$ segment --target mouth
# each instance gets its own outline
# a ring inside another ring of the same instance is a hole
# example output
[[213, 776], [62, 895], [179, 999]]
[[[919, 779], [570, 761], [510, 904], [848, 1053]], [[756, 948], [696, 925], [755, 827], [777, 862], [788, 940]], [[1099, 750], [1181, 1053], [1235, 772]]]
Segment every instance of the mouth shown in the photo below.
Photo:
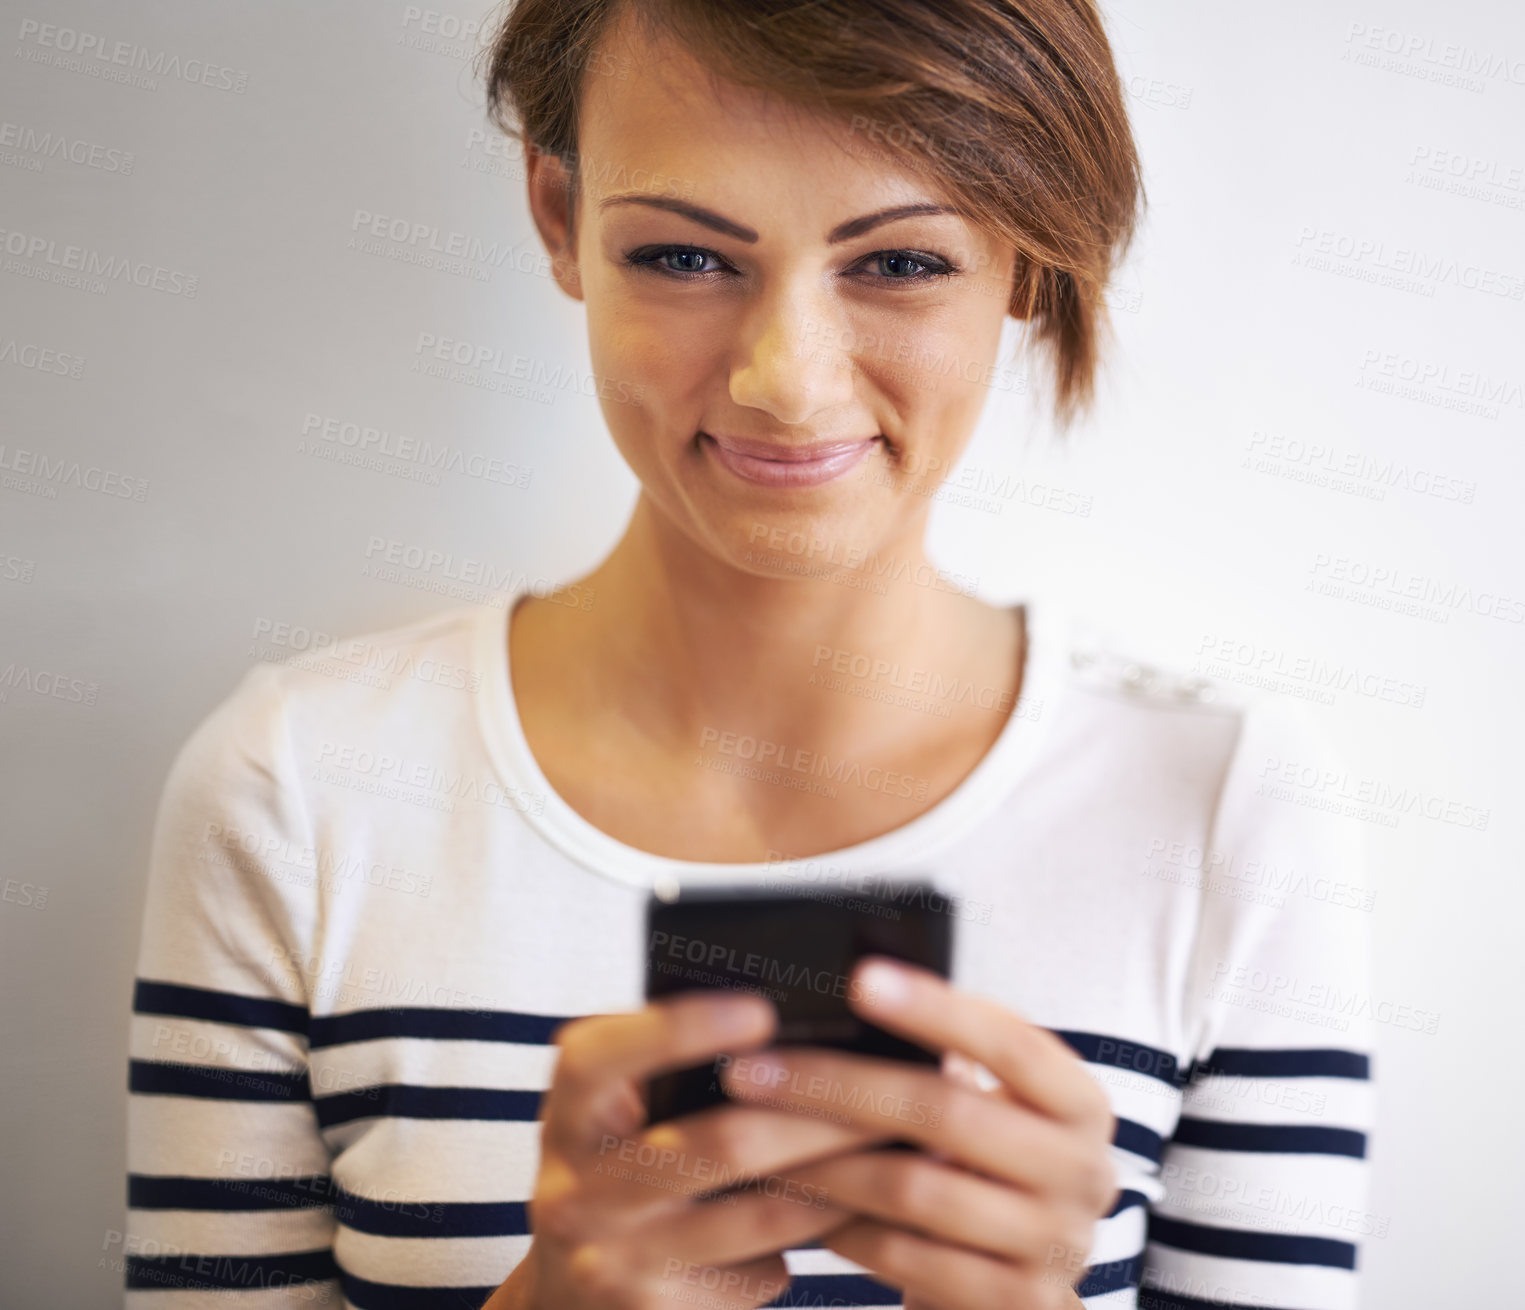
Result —
[[864, 438], [823, 442], [797, 446], [700, 432], [701, 444], [714, 453], [719, 463], [735, 475], [754, 484], [778, 487], [792, 487], [817, 485], [842, 476], [858, 464], [882, 438], [882, 434]]

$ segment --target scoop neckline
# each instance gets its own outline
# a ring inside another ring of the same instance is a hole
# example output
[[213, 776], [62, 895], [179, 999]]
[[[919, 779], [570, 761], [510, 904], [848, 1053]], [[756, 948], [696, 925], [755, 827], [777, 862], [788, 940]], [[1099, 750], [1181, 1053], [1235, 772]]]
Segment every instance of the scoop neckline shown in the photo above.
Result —
[[906, 823], [850, 846], [787, 860], [750, 862], [690, 861], [660, 855], [623, 843], [587, 820], [554, 790], [538, 764], [524, 734], [512, 683], [508, 637], [513, 611], [532, 592], [522, 583], [504, 596], [504, 604], [477, 608], [473, 661], [483, 674], [477, 703], [479, 725], [491, 763], [505, 783], [544, 802], [519, 808], [520, 816], [562, 854], [592, 872], [622, 884], [650, 891], [659, 878], [697, 886], [751, 881], [825, 865], [845, 875], [906, 873], [927, 874], [934, 857], [999, 803], [1030, 770], [1055, 716], [1063, 638], [1068, 621], [1047, 603], [1036, 622], [1031, 601], [1016, 601], [1007, 608], [1026, 607], [1027, 661], [1017, 702], [994, 743], [952, 792]]

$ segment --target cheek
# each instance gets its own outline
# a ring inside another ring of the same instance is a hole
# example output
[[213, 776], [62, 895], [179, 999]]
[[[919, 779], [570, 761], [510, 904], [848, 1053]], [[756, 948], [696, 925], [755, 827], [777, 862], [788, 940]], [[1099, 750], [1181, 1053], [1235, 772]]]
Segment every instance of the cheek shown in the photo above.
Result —
[[615, 295], [590, 304], [588, 320], [591, 363], [595, 372], [610, 385], [623, 384], [625, 394], [640, 398], [634, 408], [663, 423], [692, 423], [697, 417], [699, 401], [705, 388], [723, 362], [717, 346], [725, 337], [680, 303], [654, 307], [653, 303]]
[[865, 331], [854, 354], [854, 365], [905, 419], [907, 434], [924, 447], [956, 445], [965, 427], [973, 427], [992, 389], [1012, 381], [1014, 369], [999, 359], [1000, 326], [960, 319], [952, 312], [934, 322], [888, 328], [875, 337]]

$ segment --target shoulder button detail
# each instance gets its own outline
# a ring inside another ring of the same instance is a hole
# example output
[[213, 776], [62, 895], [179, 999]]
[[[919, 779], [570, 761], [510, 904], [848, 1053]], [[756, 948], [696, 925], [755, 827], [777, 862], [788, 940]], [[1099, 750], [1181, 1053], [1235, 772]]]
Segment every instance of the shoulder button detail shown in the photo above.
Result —
[[1071, 652], [1071, 664], [1088, 684], [1118, 689], [1141, 699], [1178, 703], [1208, 703], [1216, 698], [1216, 687], [1210, 679], [1194, 674], [1175, 673], [1142, 663], [1134, 659], [1103, 650], [1079, 648]]

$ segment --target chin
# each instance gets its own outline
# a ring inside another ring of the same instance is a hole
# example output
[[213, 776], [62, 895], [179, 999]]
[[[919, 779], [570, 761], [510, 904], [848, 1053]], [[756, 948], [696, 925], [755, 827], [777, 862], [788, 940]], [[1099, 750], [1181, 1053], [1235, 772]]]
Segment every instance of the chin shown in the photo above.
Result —
[[725, 556], [740, 569], [762, 576], [803, 579], [824, 577], [837, 572], [857, 570], [882, 547], [887, 525], [856, 497], [851, 504], [817, 510], [752, 508], [737, 511], [710, 539], [725, 542]]

